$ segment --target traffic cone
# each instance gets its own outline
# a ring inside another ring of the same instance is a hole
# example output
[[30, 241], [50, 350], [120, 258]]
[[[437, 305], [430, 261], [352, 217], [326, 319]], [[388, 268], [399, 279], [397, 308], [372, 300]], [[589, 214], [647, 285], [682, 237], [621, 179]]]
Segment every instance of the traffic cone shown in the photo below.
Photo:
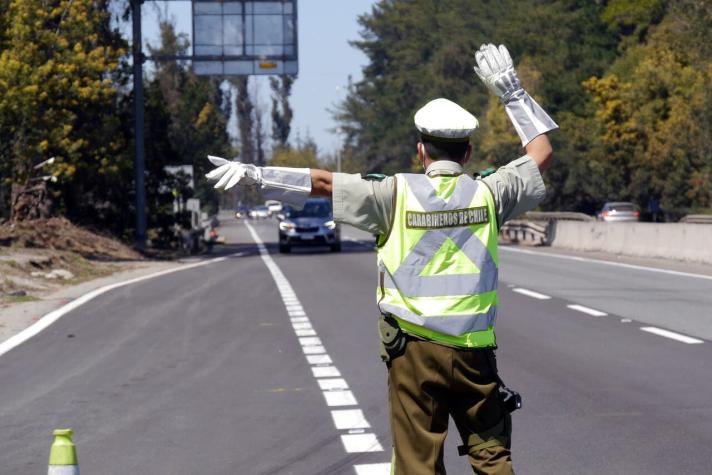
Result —
[[54, 439], [51, 448], [49, 458], [48, 475], [79, 475], [79, 467], [75, 447], [72, 441], [73, 429], [58, 429], [53, 431]]

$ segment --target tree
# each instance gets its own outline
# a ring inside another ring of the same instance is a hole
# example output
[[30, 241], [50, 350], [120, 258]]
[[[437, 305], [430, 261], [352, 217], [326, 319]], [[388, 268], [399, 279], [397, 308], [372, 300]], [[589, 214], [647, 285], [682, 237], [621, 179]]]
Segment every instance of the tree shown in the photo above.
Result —
[[[206, 159], [208, 154], [230, 157], [235, 155], [227, 133], [227, 124], [230, 108], [224, 105], [228, 101], [217, 79], [195, 75], [183, 64], [171, 61], [157, 63], [154, 75], [149, 79], [146, 89], [147, 104], [146, 109], [146, 161], [152, 175], [158, 180], [149, 190], [156, 195], [153, 199], [156, 207], [167, 206], [157, 190], [171, 190], [172, 185], [161, 182], [174, 179], [165, 175], [163, 168], [167, 165], [192, 165], [194, 172], [194, 196], [201, 200], [201, 205], [210, 213], [217, 212], [218, 198], [211, 185], [201, 178], [211, 167]], [[159, 23], [161, 43], [156, 47], [148, 46], [152, 56], [173, 56], [186, 54], [190, 43], [185, 35], [176, 35], [174, 26], [168, 20]], [[172, 204], [172, 196], [168, 204]]]
[[230, 80], [237, 90], [236, 103], [237, 119], [240, 141], [240, 156], [242, 161], [248, 163], [254, 163], [255, 157], [254, 138], [253, 131], [254, 127], [253, 106], [248, 87], [249, 83], [249, 76], [240, 76]]
[[320, 168], [324, 165], [319, 157], [319, 152], [316, 143], [312, 137], [308, 135], [305, 140], [298, 139], [295, 147], [279, 147], [273, 150], [273, 154], [269, 164], [271, 166], [277, 166], [301, 168]]
[[272, 91], [272, 109], [271, 113], [272, 123], [272, 141], [274, 147], [287, 147], [290, 133], [293, 114], [289, 101], [294, 80], [293, 76], [283, 75], [282, 76], [269, 78], [270, 87]]
[[127, 47], [116, 31], [111, 29], [106, 0], [5, 0], [7, 11], [2, 13], [0, 40], [0, 125], [0, 161], [9, 177], [3, 180], [22, 187], [30, 177], [34, 165], [52, 156], [56, 157], [57, 163], [52, 172], [60, 181], [55, 197], [58, 210], [66, 209], [78, 201], [91, 185], [85, 177], [103, 173], [112, 173], [113, 154], [123, 146], [109, 130], [116, 101], [116, 81], [120, 79], [119, 62]]

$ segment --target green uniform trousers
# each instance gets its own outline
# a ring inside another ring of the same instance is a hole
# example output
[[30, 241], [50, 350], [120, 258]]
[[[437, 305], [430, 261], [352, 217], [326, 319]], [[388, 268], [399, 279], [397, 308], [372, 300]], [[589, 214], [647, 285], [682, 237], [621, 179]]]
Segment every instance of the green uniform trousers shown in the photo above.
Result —
[[443, 450], [450, 414], [455, 422], [463, 442], [461, 453], [466, 453], [475, 474], [499, 475], [513, 474], [510, 448], [511, 418], [503, 406], [498, 393], [498, 380], [492, 350], [471, 350], [451, 348], [427, 341], [409, 338], [404, 352], [390, 361], [388, 375], [391, 430], [394, 448], [392, 473], [396, 475], [444, 475]]

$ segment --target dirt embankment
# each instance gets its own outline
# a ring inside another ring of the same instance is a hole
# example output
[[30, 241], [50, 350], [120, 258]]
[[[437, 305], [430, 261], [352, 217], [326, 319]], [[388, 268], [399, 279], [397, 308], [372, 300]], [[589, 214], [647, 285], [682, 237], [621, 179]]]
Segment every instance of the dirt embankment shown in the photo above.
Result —
[[0, 304], [38, 299], [42, 295], [65, 285], [77, 283], [129, 268], [136, 262], [144, 259], [141, 255], [117, 240], [97, 234], [74, 225], [64, 218], [52, 218], [40, 220], [32, 220], [12, 224], [6, 223], [0, 226]]

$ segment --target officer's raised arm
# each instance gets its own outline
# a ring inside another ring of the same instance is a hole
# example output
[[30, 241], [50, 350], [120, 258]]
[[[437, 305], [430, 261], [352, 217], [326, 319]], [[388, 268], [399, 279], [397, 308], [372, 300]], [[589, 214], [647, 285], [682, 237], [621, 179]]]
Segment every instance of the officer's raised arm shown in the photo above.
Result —
[[515, 71], [511, 57], [506, 47], [502, 44], [497, 48], [492, 44], [482, 45], [475, 55], [477, 65], [473, 69], [490, 91], [499, 97], [525, 148], [528, 156], [534, 160], [541, 172], [549, 165], [552, 152], [551, 144], [545, 134], [559, 127], [549, 116], [523, 88]]

